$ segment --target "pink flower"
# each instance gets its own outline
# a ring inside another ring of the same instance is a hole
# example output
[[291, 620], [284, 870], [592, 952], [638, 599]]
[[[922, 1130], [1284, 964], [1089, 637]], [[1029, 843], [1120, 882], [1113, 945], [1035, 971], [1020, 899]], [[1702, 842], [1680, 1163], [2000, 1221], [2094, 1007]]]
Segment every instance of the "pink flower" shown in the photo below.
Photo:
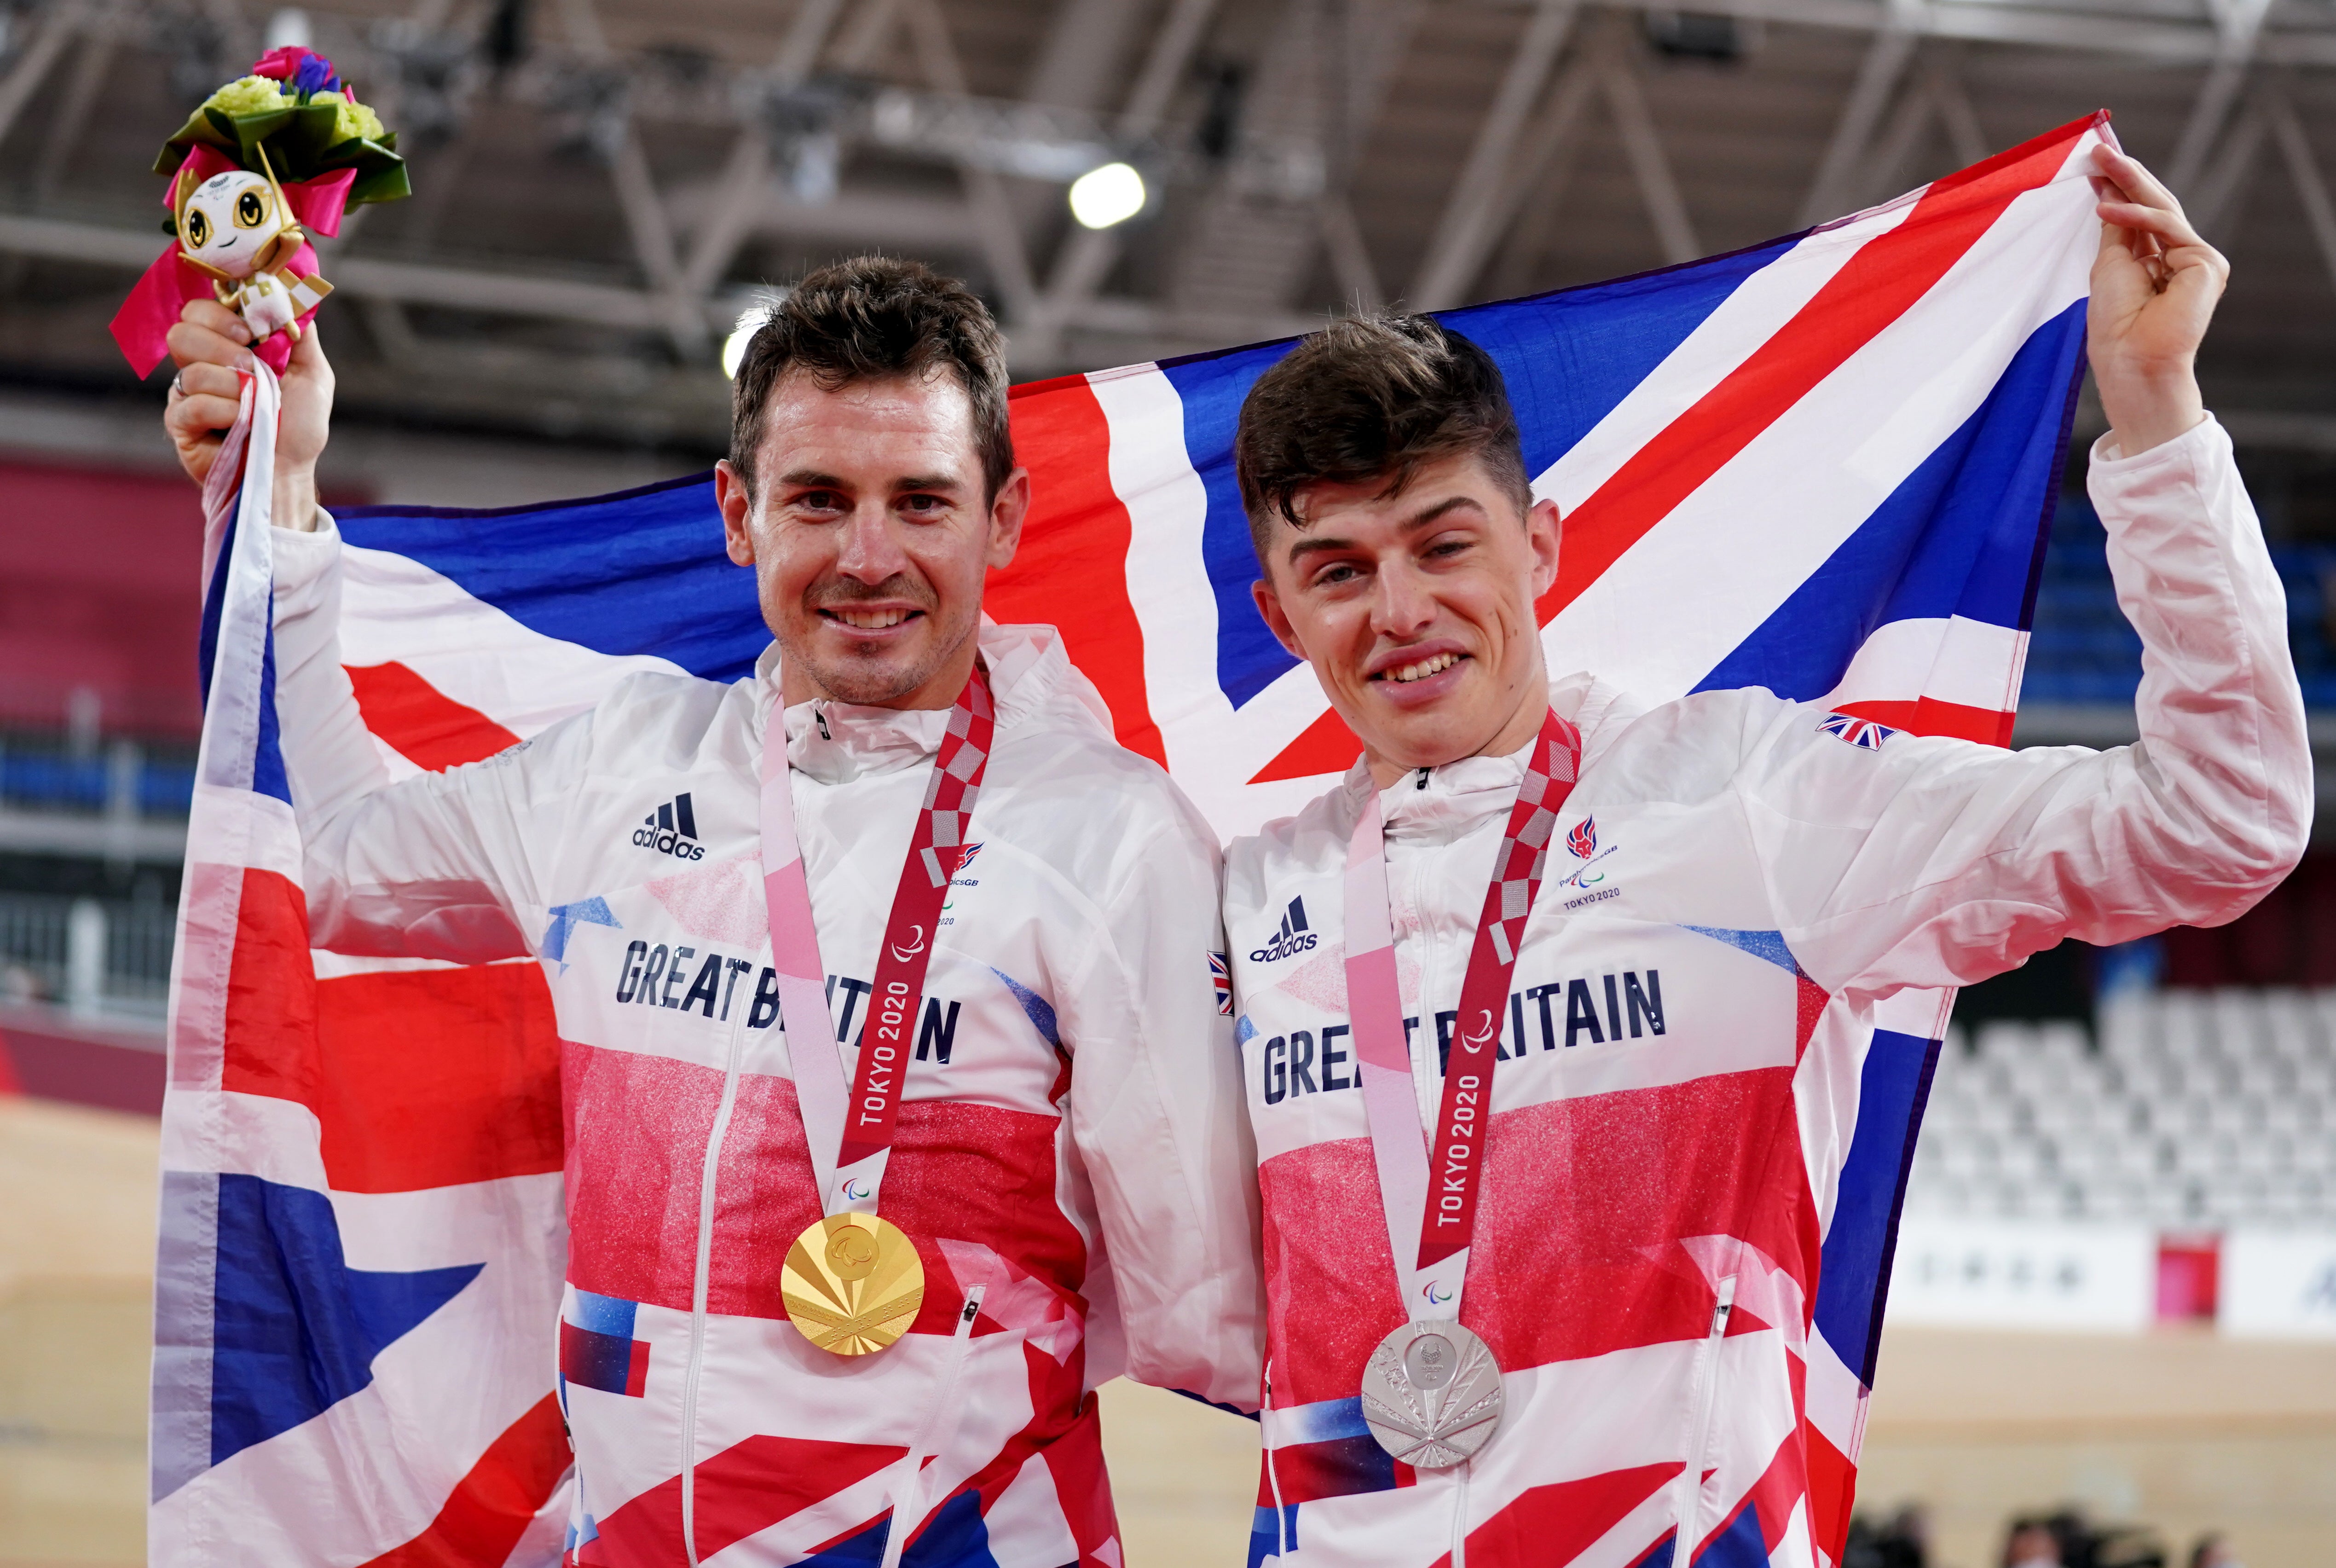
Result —
[[314, 52], [297, 45], [285, 45], [270, 52], [256, 62], [250, 73], [292, 83], [299, 92], [309, 93], [337, 89], [338, 80], [330, 61]]

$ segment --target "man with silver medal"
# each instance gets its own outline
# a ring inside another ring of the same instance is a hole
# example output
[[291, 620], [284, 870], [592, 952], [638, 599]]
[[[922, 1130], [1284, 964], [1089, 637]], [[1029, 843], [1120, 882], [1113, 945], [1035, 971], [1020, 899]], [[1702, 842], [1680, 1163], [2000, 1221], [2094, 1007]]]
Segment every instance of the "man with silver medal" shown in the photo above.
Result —
[[1485, 352], [1426, 317], [1333, 323], [1265, 372], [1245, 401], [1234, 456], [1261, 572], [1253, 592], [1268, 628], [1311, 669], [1363, 754], [1339, 786], [1227, 850], [1225, 909], [1269, 1259], [1263, 1478], [1253, 1559], [1296, 1568], [1522, 1568], [1579, 1562], [1685, 1563], [1742, 1521], [1809, 1538], [1822, 1464], [1803, 1421], [1808, 1390], [1830, 1365], [1812, 1322], [1819, 1221], [1845, 1154], [1835, 1129], [1881, 1008], [1996, 974], [2068, 936], [2099, 943], [2236, 917], [2292, 867], [2311, 818], [2311, 765], [2276, 579], [2221, 430], [2204, 411], [2190, 365], [2227, 269], [2146, 170], [2107, 148], [2092, 157], [2103, 233], [2091, 280], [2089, 355], [2111, 430], [2094, 451], [2090, 481], [2127, 609], [2148, 649], [2135, 748], [2016, 751], [1849, 723], [1763, 690], [1711, 690], [1650, 707], [1587, 672], [1551, 677], [1535, 605], [1558, 579], [1562, 527], [1554, 503], [1534, 499], [1500, 370]]

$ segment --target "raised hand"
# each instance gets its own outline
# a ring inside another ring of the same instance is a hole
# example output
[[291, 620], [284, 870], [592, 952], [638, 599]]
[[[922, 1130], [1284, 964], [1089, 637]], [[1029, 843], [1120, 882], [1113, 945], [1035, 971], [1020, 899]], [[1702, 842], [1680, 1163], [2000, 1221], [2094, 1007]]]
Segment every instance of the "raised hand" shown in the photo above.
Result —
[[2095, 188], [2104, 229], [2091, 277], [2088, 342], [2091, 367], [2117, 445], [2128, 457], [2186, 433], [2204, 418], [2204, 404], [2195, 375], [2195, 356], [2228, 278], [2228, 261], [2196, 233], [2172, 193], [2136, 161], [2105, 147], [2095, 150]]
[[[167, 339], [178, 372], [163, 418], [184, 470], [199, 485], [206, 480], [239, 409], [239, 372], [253, 365], [249, 330], [236, 312], [212, 300], [190, 301]], [[282, 396], [277, 438], [274, 517], [277, 525], [306, 531], [315, 528], [315, 466], [328, 437], [335, 378], [312, 321], [305, 329], [280, 379]]]

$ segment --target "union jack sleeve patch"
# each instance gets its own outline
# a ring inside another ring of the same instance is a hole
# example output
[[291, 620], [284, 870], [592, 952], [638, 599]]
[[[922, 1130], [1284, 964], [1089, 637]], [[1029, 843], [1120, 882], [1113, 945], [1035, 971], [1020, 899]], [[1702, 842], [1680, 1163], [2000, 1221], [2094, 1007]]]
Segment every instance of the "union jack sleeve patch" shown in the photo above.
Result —
[[1840, 713], [1827, 715], [1820, 723], [1819, 727], [1847, 744], [1864, 749], [1878, 750], [1900, 731], [1874, 721]]
[[1233, 1012], [1233, 995], [1227, 955], [1212, 952], [1207, 955], [1218, 1012], [1222, 1016], [1231, 1017]]

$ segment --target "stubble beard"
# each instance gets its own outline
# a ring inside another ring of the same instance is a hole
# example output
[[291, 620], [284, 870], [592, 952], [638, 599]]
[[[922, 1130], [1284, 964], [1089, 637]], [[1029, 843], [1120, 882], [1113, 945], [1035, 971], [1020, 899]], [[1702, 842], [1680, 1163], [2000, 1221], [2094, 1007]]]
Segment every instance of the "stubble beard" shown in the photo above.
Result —
[[831, 699], [865, 707], [889, 706], [919, 691], [962, 651], [978, 626], [978, 613], [959, 618], [959, 624], [944, 626], [934, 609], [925, 612], [933, 632], [917, 653], [903, 659], [852, 657], [830, 657], [783, 647], [782, 654], [812, 678], [813, 683]]

